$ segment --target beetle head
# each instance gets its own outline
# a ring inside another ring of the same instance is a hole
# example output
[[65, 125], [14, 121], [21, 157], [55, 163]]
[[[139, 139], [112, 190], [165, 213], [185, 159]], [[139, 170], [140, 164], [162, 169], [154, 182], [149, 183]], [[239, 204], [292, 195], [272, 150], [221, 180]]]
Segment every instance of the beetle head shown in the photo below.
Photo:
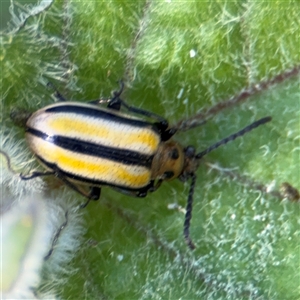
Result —
[[159, 146], [158, 150], [153, 159], [152, 166], [152, 178], [154, 179], [171, 180], [180, 176], [185, 163], [185, 159], [184, 150], [180, 144], [174, 141], [170, 140], [166, 142], [162, 142]]

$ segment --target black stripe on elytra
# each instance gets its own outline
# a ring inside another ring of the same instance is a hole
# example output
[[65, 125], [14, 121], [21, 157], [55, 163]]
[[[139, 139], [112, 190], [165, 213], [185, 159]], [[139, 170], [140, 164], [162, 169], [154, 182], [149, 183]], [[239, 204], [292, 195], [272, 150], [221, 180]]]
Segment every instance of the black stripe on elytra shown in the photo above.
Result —
[[66, 137], [62, 136], [50, 136], [42, 132], [32, 128], [28, 127], [25, 131], [31, 134], [55, 145], [64, 149], [69, 150], [73, 152], [107, 159], [127, 165], [132, 165], [143, 166], [149, 168], [151, 167], [153, 156], [145, 155], [134, 151], [109, 147], [89, 142]]
[[93, 118], [104, 119], [110, 121], [142, 128], [150, 126], [157, 134], [158, 132], [157, 127], [152, 123], [137, 119], [132, 119], [125, 116], [117, 115], [119, 114], [114, 114], [113, 110], [109, 111], [96, 108], [92, 107], [88, 107], [78, 104], [79, 105], [71, 104], [63, 105], [53, 106], [45, 109], [45, 112], [50, 113], [73, 113], [79, 115], [83, 115], [88, 116]]
[[36, 155], [37, 158], [42, 164], [55, 172], [57, 177], [65, 177], [63, 178], [75, 180], [84, 184], [92, 186], [109, 186], [121, 189], [121, 190], [130, 191], [143, 191], [143, 190], [147, 191], [147, 190], [154, 185], [151, 181], [145, 186], [140, 188], [130, 188], [126, 186], [114, 184], [106, 181], [96, 180], [94, 180], [90, 178], [84, 177], [68, 172], [61, 170], [56, 164], [50, 163], [41, 158], [40, 156]]

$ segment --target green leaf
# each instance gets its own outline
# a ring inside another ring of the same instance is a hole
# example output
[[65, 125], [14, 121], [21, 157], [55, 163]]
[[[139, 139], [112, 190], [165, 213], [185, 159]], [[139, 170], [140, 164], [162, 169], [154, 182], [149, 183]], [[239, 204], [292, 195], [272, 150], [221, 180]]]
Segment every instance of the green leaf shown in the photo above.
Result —
[[[100, 202], [89, 204], [84, 214], [87, 228], [86, 243], [74, 251], [75, 256], [71, 269], [78, 268], [71, 276], [63, 275], [65, 282], [55, 289], [61, 298], [68, 299], [289, 299], [300, 299], [299, 203], [287, 200], [279, 190], [282, 183], [287, 182], [296, 188], [300, 189], [299, 172], [299, 105], [299, 25], [300, 15], [299, 2], [183, 1], [76, 1], [41, 1], [38, 6], [14, 9], [13, 23], [1, 35], [1, 102], [3, 137], [8, 135], [16, 142], [25, 139], [22, 131], [14, 126], [9, 117], [12, 106], [35, 110], [53, 102], [51, 90], [45, 86], [48, 81], [54, 83], [60, 92], [69, 99], [83, 101], [110, 96], [111, 92], [118, 89], [117, 81], [123, 79], [127, 85], [123, 98], [128, 104], [152, 111], [165, 117], [174, 125], [181, 120], [208, 121], [205, 125], [176, 134], [175, 139], [184, 145], [193, 145], [199, 151], [264, 116], [272, 116], [272, 122], [213, 152], [203, 159], [197, 174], [191, 235], [197, 247], [192, 254], [185, 244], [182, 234], [184, 218], [183, 209], [167, 209], [170, 203], [185, 207], [189, 186], [177, 180], [163, 184], [159, 190], [143, 199], [137, 199], [103, 188]], [[57, 197], [76, 197], [79, 203], [85, 200], [74, 192], [58, 188]], [[28, 158], [25, 145], [19, 150]], [[52, 285], [46, 278], [43, 289]], [[239, 99], [243, 90], [250, 92]]]

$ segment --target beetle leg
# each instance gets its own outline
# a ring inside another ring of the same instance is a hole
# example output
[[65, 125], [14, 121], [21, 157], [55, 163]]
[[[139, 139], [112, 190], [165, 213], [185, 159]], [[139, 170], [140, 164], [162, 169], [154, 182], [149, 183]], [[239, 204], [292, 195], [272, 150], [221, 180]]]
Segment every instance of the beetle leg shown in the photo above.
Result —
[[115, 190], [124, 194], [129, 195], [133, 197], [143, 198], [147, 196], [148, 192], [150, 192], [154, 191], [155, 189], [153, 191], [154, 186], [154, 180], [150, 180], [152, 181], [145, 187], [137, 191], [133, 190], [131, 190], [114, 187]]
[[[98, 200], [96, 199], [90, 198], [94, 196], [93, 194], [89, 193], [88, 193], [74, 184], [64, 177], [62, 176], [58, 176], [59, 178], [60, 179], [67, 185], [74, 190], [86, 198], [88, 198], [88, 202], [86, 203], [84, 207], [88, 204], [90, 200]], [[100, 192], [99, 195], [100, 197]]]
[[138, 197], [143, 198], [141, 197], [146, 197], [148, 192], [153, 192], [157, 190], [161, 185], [163, 181], [163, 179], [158, 180], [154, 185], [154, 180], [152, 180], [148, 186], [144, 189], [140, 191], [135, 193], [135, 196]]
[[40, 172], [34, 171], [29, 174], [26, 175], [20, 174], [13, 169], [11, 165], [11, 161], [10, 158], [7, 153], [2, 150], [0, 150], [0, 154], [2, 154], [6, 160], [8, 169], [11, 172], [15, 174], [18, 174], [22, 180], [28, 180], [32, 179], [36, 177], [43, 176], [54, 175], [55, 173], [54, 171]]
[[124, 85], [122, 81], [121, 82], [121, 86], [119, 91], [113, 93], [113, 97], [110, 101], [108, 105], [108, 108], [116, 110], [120, 110], [122, 106], [126, 108], [129, 112], [144, 116], [153, 119], [157, 121], [155, 124], [161, 134], [162, 141], [164, 141], [168, 140], [175, 134], [177, 130], [174, 128], [169, 128], [169, 124], [167, 120], [159, 115], [158, 115], [147, 110], [142, 109], [132, 106], [128, 105], [125, 101], [120, 98], [120, 96], [123, 90]]
[[92, 200], [99, 200], [101, 193], [101, 188], [99, 187], [91, 187], [89, 195], [89, 198]]
[[22, 180], [30, 180], [34, 178], [42, 176], [55, 175], [55, 172], [51, 171], [43, 172], [32, 171], [34, 172], [29, 173], [31, 174], [25, 175], [21, 174], [19, 175]]
[[119, 82], [121, 88], [117, 91], [113, 92], [113, 96], [108, 105], [108, 108], [110, 108], [118, 110], [120, 109], [122, 105], [129, 111], [135, 113], [148, 117], [158, 120], [160, 122], [165, 122], [168, 128], [168, 121], [164, 118], [158, 115], [151, 112], [128, 105], [125, 101], [120, 98], [121, 93], [122, 94], [124, 87], [124, 83], [121, 79]]
[[91, 187], [90, 192], [88, 195], [88, 199], [84, 204], [80, 205], [80, 207], [81, 209], [86, 207], [89, 203], [91, 200], [95, 200], [95, 201], [99, 199], [101, 194], [101, 188], [97, 187]]
[[88, 193], [78, 186], [70, 181], [63, 175], [59, 172], [61, 171], [57, 169], [54, 169], [54, 172], [57, 177], [61, 180], [68, 186], [86, 198], [88, 198], [88, 200], [84, 207], [88, 204], [90, 200], [98, 200], [100, 196], [100, 193], [101, 189], [96, 187], [92, 187], [89, 193]]
[[143, 198], [147, 196], [147, 192], [149, 191], [140, 191], [135, 193], [132, 195], [140, 198]]
[[49, 82], [47, 84], [48, 88], [49, 87], [55, 91], [54, 95], [57, 99], [59, 102], [66, 101], [67, 101], [65, 97], [57, 90], [53, 83]]
[[117, 99], [112, 99], [112, 103], [111, 101], [108, 106], [110, 108], [116, 109], [113, 107], [118, 107], [118, 105], [122, 105], [130, 112], [154, 119], [158, 121], [155, 124], [161, 135], [162, 141], [164, 141], [168, 140], [176, 133], [176, 129], [172, 128], [168, 129], [169, 125], [167, 120], [160, 116], [156, 114], [149, 111], [134, 107], [135, 106], [130, 106], [123, 100], [119, 98]]
[[177, 129], [175, 128], [170, 128], [170, 129], [162, 131], [161, 129], [161, 137], [162, 141], [166, 141], [170, 139], [177, 131]]
[[164, 141], [168, 140], [175, 134], [177, 130], [174, 128], [169, 128], [169, 125], [167, 120], [160, 116], [156, 114], [149, 111], [134, 107], [129, 105], [123, 100], [117, 97], [118, 98], [113, 98], [109, 104], [108, 103], [108, 108], [119, 110], [122, 104], [129, 112], [141, 115], [158, 121], [158, 122], [154, 123], [159, 131], [161, 135], [162, 141]]
[[119, 111], [121, 108], [121, 102], [122, 100], [118, 98], [119, 99], [114, 99], [114, 98], [110, 100], [107, 107], [110, 109], [113, 109]]
[[149, 192], [153, 192], [157, 190], [161, 185], [163, 181], [163, 179], [161, 179], [157, 181], [155, 185], [154, 186], [154, 182], [152, 186], [152, 187], [149, 188]]
[[107, 104], [111, 102], [111, 101], [110, 97], [109, 99], [101, 99], [91, 100], [86, 103], [97, 105]]
[[166, 128], [168, 127], [168, 121], [164, 118], [158, 115], [147, 110], [142, 109], [134, 107], [129, 105], [117, 95], [113, 97], [108, 105], [108, 109], [109, 108], [117, 109], [114, 107], [119, 107], [123, 106], [130, 112], [134, 113], [147, 117], [154, 119], [158, 121]]

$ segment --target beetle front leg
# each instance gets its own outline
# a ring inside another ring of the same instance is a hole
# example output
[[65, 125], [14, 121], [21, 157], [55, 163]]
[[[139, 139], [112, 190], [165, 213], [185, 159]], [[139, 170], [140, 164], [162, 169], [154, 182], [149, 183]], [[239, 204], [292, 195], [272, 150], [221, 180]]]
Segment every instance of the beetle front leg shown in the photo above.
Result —
[[121, 93], [122, 94], [124, 88], [124, 84], [121, 80], [120, 83], [120, 90], [113, 93], [113, 97], [109, 103], [108, 108], [116, 110], [120, 110], [122, 106], [126, 108], [129, 112], [133, 113], [156, 120], [157, 122], [154, 123], [161, 134], [162, 141], [164, 141], [168, 140], [175, 134], [177, 130], [174, 128], [169, 128], [169, 124], [167, 120], [159, 115], [158, 115], [147, 110], [142, 109], [132, 106], [128, 105], [125, 101], [120, 98]]
[[157, 181], [155, 185], [153, 181], [153, 183], [152, 187], [149, 188], [149, 192], [153, 192], [157, 190], [161, 185], [163, 181], [163, 179], [161, 179]]
[[155, 182], [153, 179], [150, 183], [146, 188], [136, 193], [136, 196], [139, 197], [146, 197], [148, 192], [152, 192], [151, 193], [157, 190], [161, 185], [163, 181], [163, 179], [158, 180], [155, 184]]

